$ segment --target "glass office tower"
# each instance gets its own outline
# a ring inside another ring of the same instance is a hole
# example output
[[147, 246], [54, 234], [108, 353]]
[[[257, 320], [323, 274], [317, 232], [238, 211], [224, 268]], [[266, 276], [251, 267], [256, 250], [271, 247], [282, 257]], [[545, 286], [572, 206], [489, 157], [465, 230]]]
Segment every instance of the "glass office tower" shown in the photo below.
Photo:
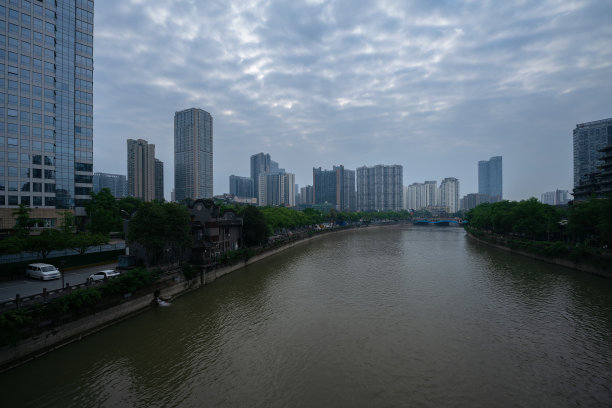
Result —
[[174, 129], [175, 185], [175, 200], [180, 202], [186, 199], [212, 198], [213, 194], [213, 119], [209, 112], [197, 108], [192, 108], [174, 113]]
[[84, 206], [93, 187], [93, 32], [94, 0], [0, 0], [0, 73], [4, 85], [0, 94], [0, 207], [14, 207], [22, 203], [32, 207], [47, 209], [74, 209], [77, 215], [84, 215]]
[[503, 181], [502, 156], [495, 156], [486, 161], [478, 161], [478, 193], [490, 196], [491, 202], [497, 202], [502, 200], [503, 194]]

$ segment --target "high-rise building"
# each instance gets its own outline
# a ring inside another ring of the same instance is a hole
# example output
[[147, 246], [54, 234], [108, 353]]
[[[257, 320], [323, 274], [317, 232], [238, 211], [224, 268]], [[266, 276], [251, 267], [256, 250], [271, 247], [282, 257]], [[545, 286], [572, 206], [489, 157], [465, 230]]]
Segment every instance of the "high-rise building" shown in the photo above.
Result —
[[230, 175], [229, 180], [230, 187], [229, 192], [236, 197], [249, 198], [253, 197], [253, 180], [249, 177], [245, 177]]
[[356, 210], [355, 171], [346, 169], [343, 165], [338, 166], [334, 166], [332, 170], [322, 170], [322, 168], [313, 168], [313, 204], [333, 204], [337, 210], [341, 211]]
[[163, 162], [156, 158], [155, 161], [155, 200], [162, 202], [164, 201], [164, 177]]
[[558, 190], [541, 194], [541, 200], [540, 200], [543, 204], [554, 205], [566, 205], [569, 201], [569, 192], [566, 190], [559, 190]]
[[191, 108], [175, 113], [174, 122], [174, 147], [175, 169], [175, 199], [180, 202], [188, 198], [192, 199], [209, 198], [213, 197], [213, 119], [209, 112], [196, 108]]
[[313, 199], [313, 187], [309, 185], [306, 186], [301, 188], [300, 191], [300, 200], [299, 204], [304, 205], [310, 205], [314, 204]]
[[84, 215], [84, 205], [90, 198], [89, 194], [93, 189], [93, 42], [94, 0], [16, 1], [1, 1], [0, 11], [0, 73], [4, 77], [0, 100], [0, 209], [9, 214], [20, 204], [38, 208], [37, 216], [57, 218], [57, 209], [74, 209], [76, 215]]
[[448, 213], [454, 213], [459, 211], [460, 207], [459, 193], [460, 185], [459, 180], [453, 177], [449, 177], [442, 180], [439, 191], [439, 205], [444, 208], [445, 208]]
[[612, 144], [612, 118], [601, 120], [579, 124], [578, 123], [573, 131], [573, 151], [574, 173], [574, 187], [578, 187], [581, 182], [586, 182], [590, 175], [599, 171], [598, 167], [603, 164], [603, 158], [604, 154], [601, 150], [605, 148], [608, 144]]
[[127, 166], [128, 196], [139, 198], [146, 201], [150, 201], [156, 199], [156, 180], [155, 173], [156, 169], [155, 156], [155, 144], [149, 144], [146, 140], [140, 139], [136, 140], [132, 139], [127, 139]]
[[483, 194], [471, 193], [464, 196], [461, 200], [461, 205], [460, 210], [467, 211], [474, 208], [482, 203], [486, 203], [490, 202], [490, 196]]
[[112, 195], [116, 198], [123, 198], [128, 196], [127, 177], [123, 175], [96, 172], [93, 176], [93, 189], [95, 193], [98, 193], [101, 189], [106, 188], [110, 189]]
[[278, 163], [272, 160], [270, 154], [259, 153], [251, 156], [250, 161], [250, 168], [251, 178], [253, 181], [253, 196], [258, 199], [259, 195], [259, 175], [264, 173], [275, 174], [280, 172], [284, 172], [284, 169], [280, 169]]
[[502, 156], [496, 156], [487, 161], [478, 161], [478, 193], [490, 196], [490, 202], [494, 202], [501, 201], [503, 196], [502, 158]]
[[259, 190], [258, 203], [259, 206], [277, 206], [282, 205], [290, 207], [295, 206], [295, 175], [291, 173], [284, 173], [267, 173], [259, 174], [258, 181], [258, 192]]
[[413, 183], [408, 186], [406, 195], [408, 202], [406, 205], [406, 209], [417, 210], [434, 207], [438, 205], [439, 197], [439, 190], [437, 186], [437, 181], [432, 180], [421, 183]]
[[379, 165], [372, 167], [368, 167], [364, 166], [357, 169], [356, 175], [357, 181], [357, 209], [361, 211], [401, 211], [403, 207], [403, 167], [400, 165]]

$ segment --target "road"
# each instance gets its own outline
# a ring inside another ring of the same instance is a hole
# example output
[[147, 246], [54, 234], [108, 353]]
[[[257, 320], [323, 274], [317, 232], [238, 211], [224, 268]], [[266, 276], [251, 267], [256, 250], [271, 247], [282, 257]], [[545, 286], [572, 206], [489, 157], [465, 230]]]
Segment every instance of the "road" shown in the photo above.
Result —
[[[4, 282], [0, 282], [0, 302], [7, 300], [14, 299], [17, 293], [22, 297], [42, 293], [44, 287], [48, 290], [60, 289], [62, 286], [62, 279], [42, 281], [29, 278], [25, 278], [25, 271], [23, 279]], [[84, 283], [92, 273], [102, 270], [113, 269], [117, 266], [117, 262], [75, 270], [65, 271], [64, 282], [72, 285]]]

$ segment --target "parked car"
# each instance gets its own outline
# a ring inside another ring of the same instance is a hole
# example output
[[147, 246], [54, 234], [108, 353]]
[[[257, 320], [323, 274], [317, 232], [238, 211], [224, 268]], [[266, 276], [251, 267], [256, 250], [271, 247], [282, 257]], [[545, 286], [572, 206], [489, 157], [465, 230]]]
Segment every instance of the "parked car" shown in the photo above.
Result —
[[101, 271], [95, 272], [95, 273], [89, 276], [88, 280], [90, 283], [93, 282], [106, 279], [115, 277], [119, 275], [119, 272], [118, 272], [114, 270], [103, 270]]
[[35, 263], [29, 264], [26, 268], [26, 276], [32, 278], [40, 279], [42, 280], [59, 279], [61, 276], [60, 272], [58, 271], [56, 267], [50, 264], [42, 263]]

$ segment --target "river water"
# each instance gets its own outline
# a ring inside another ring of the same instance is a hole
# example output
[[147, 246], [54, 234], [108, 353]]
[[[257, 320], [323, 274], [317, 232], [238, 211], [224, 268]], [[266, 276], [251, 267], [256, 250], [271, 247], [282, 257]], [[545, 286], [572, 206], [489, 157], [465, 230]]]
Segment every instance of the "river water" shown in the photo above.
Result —
[[203, 288], [175, 300], [170, 307], [159, 307], [0, 375], [0, 404], [4, 407], [508, 407], [612, 407], [612, 281], [514, 255], [472, 242], [459, 227], [405, 227], [363, 229], [330, 235], [305, 243], [235, 272]]

